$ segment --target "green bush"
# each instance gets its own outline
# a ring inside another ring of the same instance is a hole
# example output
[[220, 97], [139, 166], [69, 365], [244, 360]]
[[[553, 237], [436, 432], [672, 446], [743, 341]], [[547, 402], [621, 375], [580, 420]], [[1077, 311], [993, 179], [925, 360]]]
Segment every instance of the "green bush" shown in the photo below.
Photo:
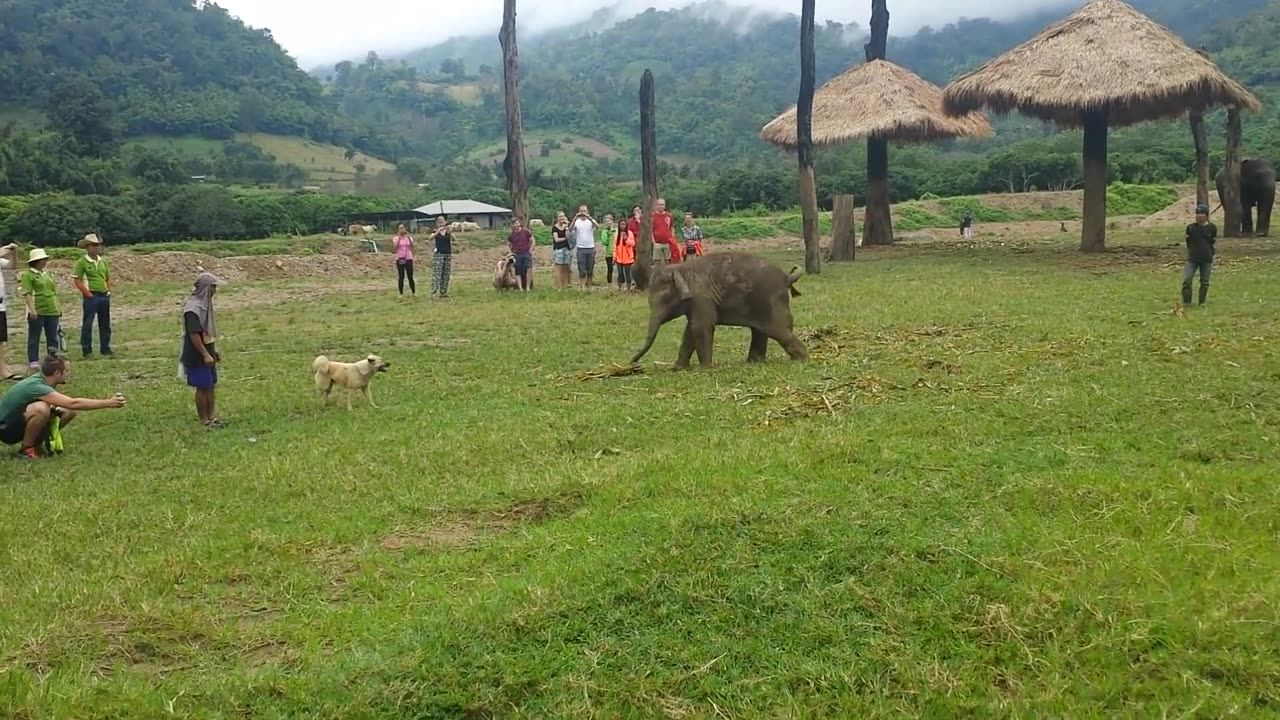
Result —
[[[803, 235], [803, 215], [788, 215], [780, 218], [777, 225], [784, 231], [790, 234], [798, 236]], [[828, 235], [832, 232], [833, 226], [832, 217], [830, 213], [819, 213], [819, 233], [822, 235]]]
[[986, 206], [976, 197], [957, 197], [937, 201], [944, 211], [947, 218], [951, 219], [953, 224], [959, 224], [966, 211], [972, 212], [976, 222], [1013, 222], [1019, 219], [1008, 210]]
[[778, 231], [778, 225], [774, 222], [767, 219], [743, 218], [734, 218], [709, 218], [700, 220], [699, 224], [709, 239], [715, 241], [735, 241], [748, 239], [774, 237]]
[[956, 223], [949, 218], [940, 216], [914, 203], [908, 203], [897, 207], [897, 213], [898, 217], [895, 223], [896, 229], [909, 231], [930, 228], [937, 228], [948, 227]]
[[1146, 185], [1134, 185], [1122, 183], [1117, 183], [1109, 186], [1107, 200], [1107, 213], [1112, 216], [1135, 215], [1151, 215], [1168, 207], [1178, 199], [1178, 192], [1170, 186]]

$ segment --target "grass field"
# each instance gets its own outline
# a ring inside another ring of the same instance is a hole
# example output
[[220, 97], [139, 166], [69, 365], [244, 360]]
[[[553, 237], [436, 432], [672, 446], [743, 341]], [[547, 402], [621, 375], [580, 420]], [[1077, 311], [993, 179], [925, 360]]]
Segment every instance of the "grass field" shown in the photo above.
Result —
[[[398, 300], [389, 288], [290, 282], [225, 287], [220, 408], [230, 427], [214, 434], [196, 428], [187, 392], [174, 377], [179, 284], [122, 287], [115, 302], [136, 312], [117, 326], [118, 360], [77, 363], [70, 393], [99, 396], [123, 390], [131, 407], [86, 415], [67, 431], [68, 454], [32, 465], [0, 460], [0, 717], [422, 717], [1274, 717], [1280, 710], [1280, 496], [1277, 492], [1280, 375], [1277, 253], [1267, 241], [1223, 241], [1209, 309], [1172, 314], [1181, 251], [1164, 236], [1120, 233], [1106, 256], [1082, 256], [1063, 243], [969, 248], [938, 243], [859, 251], [859, 261], [801, 280], [793, 312], [815, 359], [747, 367], [744, 331], [718, 332], [716, 369], [671, 372], [682, 323], [668, 325], [641, 375], [597, 380], [583, 374], [626, 359], [642, 340], [647, 304], [639, 295], [553, 293], [545, 270], [533, 296], [495, 295], [481, 277], [457, 278], [452, 301]], [[373, 385], [380, 408], [320, 408], [310, 393], [309, 363], [316, 353], [350, 360], [374, 350], [393, 364]]]
[[[558, 130], [534, 131], [525, 133], [526, 155], [527, 161], [530, 165], [548, 170], [561, 172], [606, 159], [613, 159], [625, 154], [638, 153], [638, 143], [629, 140], [624, 144], [615, 146], [593, 139]], [[505, 140], [499, 140], [478, 147], [465, 154], [464, 160], [495, 163], [500, 164], [505, 154]], [[541, 153], [544, 143], [548, 148], [548, 155], [544, 157]]]
[[[295, 164], [307, 170], [313, 181], [335, 180], [349, 180], [355, 178], [355, 165], [362, 163], [366, 166], [366, 174], [371, 176], [385, 170], [394, 170], [394, 164], [358, 152], [352, 160], [345, 159], [345, 149], [337, 146], [318, 143], [303, 138], [256, 133], [251, 136], [244, 133], [238, 133], [235, 140], [253, 144], [275, 157], [279, 163]], [[222, 141], [193, 137], [174, 138], [157, 136], [130, 141], [138, 144], [169, 149], [180, 153], [200, 155], [218, 152], [223, 145]]]

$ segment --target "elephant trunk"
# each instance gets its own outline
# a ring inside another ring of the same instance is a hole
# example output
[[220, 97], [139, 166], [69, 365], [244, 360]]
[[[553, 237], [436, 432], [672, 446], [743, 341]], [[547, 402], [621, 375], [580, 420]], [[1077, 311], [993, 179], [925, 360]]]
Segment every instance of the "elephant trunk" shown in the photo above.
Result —
[[657, 313], [652, 313], [650, 321], [647, 339], [643, 346], [631, 359], [631, 364], [637, 363], [650, 350], [656, 339], [656, 337], [663, 324], [664, 324]]

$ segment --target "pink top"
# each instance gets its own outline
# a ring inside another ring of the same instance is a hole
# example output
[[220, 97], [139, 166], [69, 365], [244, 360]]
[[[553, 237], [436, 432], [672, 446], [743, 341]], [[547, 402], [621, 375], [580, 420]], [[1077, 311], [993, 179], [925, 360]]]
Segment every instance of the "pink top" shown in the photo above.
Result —
[[414, 243], [413, 237], [409, 235], [397, 236], [394, 239], [394, 255], [395, 259], [412, 261], [414, 259], [412, 250]]

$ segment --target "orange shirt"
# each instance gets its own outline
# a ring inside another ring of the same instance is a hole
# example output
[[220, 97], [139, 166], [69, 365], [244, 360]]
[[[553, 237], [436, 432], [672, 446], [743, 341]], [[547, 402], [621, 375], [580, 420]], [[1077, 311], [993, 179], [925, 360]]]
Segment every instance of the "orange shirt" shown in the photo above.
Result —
[[636, 253], [635, 249], [636, 243], [634, 234], [628, 229], [622, 237], [616, 242], [614, 251], [615, 255], [615, 263], [625, 265], [633, 264], [636, 259]]

